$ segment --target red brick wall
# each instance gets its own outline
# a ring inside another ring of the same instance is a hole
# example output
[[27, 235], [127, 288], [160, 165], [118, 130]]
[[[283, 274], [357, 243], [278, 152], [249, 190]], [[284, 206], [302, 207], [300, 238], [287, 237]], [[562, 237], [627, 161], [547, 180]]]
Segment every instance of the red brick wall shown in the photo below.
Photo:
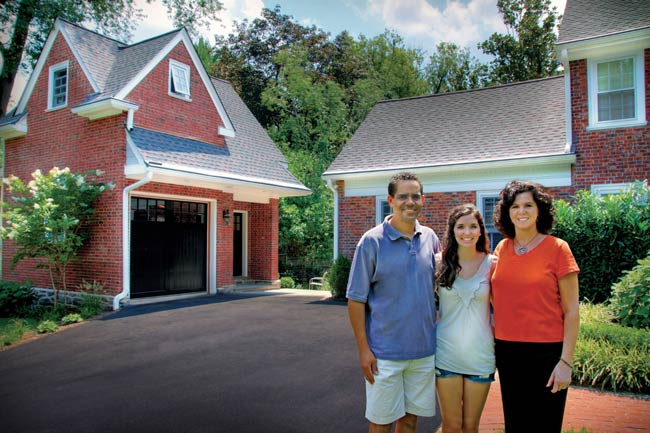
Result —
[[[358, 241], [365, 232], [376, 225], [376, 196], [354, 197], [343, 197], [344, 184], [341, 180], [337, 182], [339, 197], [339, 253], [352, 259]], [[473, 190], [466, 192], [438, 193], [425, 193], [425, 202], [421, 213], [418, 219], [420, 223], [433, 229], [442, 243], [449, 211], [455, 206], [466, 203], [476, 204], [476, 194]], [[568, 200], [573, 193], [572, 187], [562, 187], [560, 188], [548, 188], [549, 192], [556, 198]]]
[[[140, 108], [135, 113], [134, 120], [135, 126], [194, 139], [219, 145], [225, 146], [224, 136], [218, 136], [218, 128], [223, 123], [212, 100], [199, 75], [184, 44], [180, 43], [170, 52], [167, 58], [160, 62], [127, 97], [128, 100], [138, 104]], [[173, 59], [190, 67], [190, 83], [191, 102], [168, 95], [169, 83], [169, 59]]]
[[278, 244], [279, 222], [279, 214], [278, 199], [273, 199], [269, 204], [265, 204], [242, 202], [238, 201], [234, 202], [234, 210], [248, 212], [248, 261], [247, 265], [248, 271], [248, 277], [252, 279], [273, 281], [278, 279]]
[[[25, 137], [7, 140], [5, 148], [5, 176], [15, 175], [26, 181], [31, 180], [31, 173], [38, 169], [47, 172], [54, 166], [68, 167], [74, 172], [100, 168], [105, 172], [102, 181], [111, 181], [116, 184], [116, 188], [103, 194], [96, 205], [97, 223], [92, 231], [89, 244], [81, 251], [80, 261], [71, 265], [69, 271], [69, 289], [74, 287], [84, 279], [91, 282], [95, 280], [104, 283], [109, 290], [113, 291], [122, 284], [121, 261], [121, 191], [124, 185], [123, 168], [126, 159], [125, 134], [122, 125], [127, 116], [117, 116], [92, 122], [71, 112], [71, 108], [79, 104], [88, 94], [92, 93], [92, 88], [63, 38], [59, 36], [56, 41], [26, 107], [28, 115], [28, 133]], [[15, 251], [10, 242], [5, 242], [3, 254], [3, 279], [22, 282], [29, 278], [34, 285], [41, 287], [52, 287], [49, 275], [45, 270], [34, 270], [36, 260], [27, 260], [19, 263], [15, 270], [10, 270], [9, 264]], [[47, 112], [49, 66], [69, 60], [68, 107]]]
[[[570, 62], [573, 143], [576, 151], [575, 189], [589, 189], [592, 184], [615, 183], [620, 183], [646, 179], [650, 176], [650, 126], [587, 131], [589, 123], [588, 102], [587, 61], [583, 60]], [[650, 50], [646, 49], [644, 53], [645, 69], [646, 118], [650, 112]]]

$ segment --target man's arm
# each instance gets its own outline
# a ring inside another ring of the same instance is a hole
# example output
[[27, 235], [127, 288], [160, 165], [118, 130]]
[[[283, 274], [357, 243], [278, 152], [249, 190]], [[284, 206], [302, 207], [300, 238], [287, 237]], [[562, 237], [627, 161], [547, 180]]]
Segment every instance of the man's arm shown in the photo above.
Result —
[[359, 351], [360, 365], [362, 371], [367, 381], [372, 384], [374, 383], [374, 374], [377, 374], [377, 364], [376, 359], [368, 344], [366, 329], [366, 305], [365, 303], [352, 300], [348, 300], [348, 309], [349, 317], [353, 330]]

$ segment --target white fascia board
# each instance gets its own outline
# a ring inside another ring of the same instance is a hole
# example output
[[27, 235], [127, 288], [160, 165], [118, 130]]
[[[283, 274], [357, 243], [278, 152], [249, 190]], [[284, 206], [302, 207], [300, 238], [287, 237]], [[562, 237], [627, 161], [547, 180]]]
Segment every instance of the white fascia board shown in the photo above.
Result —
[[330, 181], [364, 178], [386, 178], [403, 171], [408, 171], [417, 174], [456, 172], [460, 170], [466, 170], [483, 169], [487, 167], [493, 170], [498, 170], [513, 166], [533, 166], [554, 164], [558, 162], [563, 161], [575, 163], [575, 154], [559, 154], [557, 155], [543, 155], [538, 156], [532, 155], [520, 158], [491, 160], [475, 162], [428, 165], [423, 164], [414, 166], [388, 167], [379, 167], [374, 169], [326, 171], [321, 177], [326, 180], [332, 180]]
[[77, 106], [71, 109], [71, 112], [90, 119], [93, 120], [118, 114], [130, 110], [138, 111], [139, 107], [137, 104], [132, 103], [112, 98], [109, 98]]
[[235, 129], [212, 83], [195, 50], [187, 31], [183, 29], [162, 49], [158, 53], [146, 66], [142, 68], [134, 78], [116, 93], [115, 97], [124, 100], [131, 91], [159, 64], [164, 60], [178, 43], [183, 42], [194, 63], [195, 68], [201, 77], [204, 86], [210, 95], [216, 109], [224, 124], [223, 126], [218, 126], [218, 133], [226, 136], [235, 137]]
[[598, 57], [611, 55], [615, 55], [621, 52], [626, 52], [650, 48], [650, 28], [645, 28], [610, 35], [596, 37], [562, 43], [556, 45], [556, 52], [559, 58], [563, 50], [567, 49], [568, 59], [570, 61], [579, 60], [594, 57]]
[[58, 17], [55, 24], [46, 41], [36, 64], [28, 80], [16, 107], [16, 113], [21, 113], [25, 110], [27, 102], [33, 91], [37, 80], [43, 69], [53, 45], [54, 41], [61, 30], [61, 26]]
[[101, 91], [99, 87], [93, 77], [75, 46], [70, 39], [64, 28], [61, 28], [61, 33], [63, 36], [76, 59], [93, 89], [93, 93], [100, 93]]
[[[248, 197], [250, 198], [242, 201], [267, 202], [272, 198], [295, 196], [302, 196], [311, 194], [311, 190], [292, 184], [264, 179], [240, 176], [224, 173], [220, 174], [211, 171], [166, 164], [160, 166], [151, 164], [147, 166], [136, 164], [125, 166], [125, 175], [129, 178], [138, 179], [147, 171], [153, 172], [157, 182], [199, 187], [218, 190], [233, 194], [237, 200], [241, 197]], [[257, 197], [257, 199], [253, 200], [249, 197]]]
[[[542, 158], [489, 163], [479, 163], [431, 168], [427, 169], [409, 170], [417, 174], [423, 185], [424, 193], [443, 192], [455, 192], [485, 190], [500, 190], [509, 181], [515, 179], [531, 180], [542, 184], [548, 187], [571, 186], [571, 167], [575, 162], [575, 155], [563, 155], [555, 158]], [[357, 175], [334, 176], [332, 180], [345, 180], [344, 196], [385, 196], [388, 181], [391, 176], [403, 170], [391, 170], [393, 171], [374, 172], [370, 175], [365, 176]]]
[[27, 115], [24, 115], [18, 122], [1, 126], [0, 127], [0, 136], [6, 140], [14, 138], [21, 137], [26, 135], [28, 130], [27, 125]]

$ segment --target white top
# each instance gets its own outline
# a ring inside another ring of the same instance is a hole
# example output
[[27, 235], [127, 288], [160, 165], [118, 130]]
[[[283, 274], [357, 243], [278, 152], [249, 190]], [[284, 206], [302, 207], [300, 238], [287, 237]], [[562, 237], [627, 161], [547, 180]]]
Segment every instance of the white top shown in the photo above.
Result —
[[495, 372], [495, 362], [493, 329], [490, 318], [490, 279], [491, 255], [487, 255], [472, 278], [467, 279], [457, 276], [451, 290], [444, 287], [438, 288], [440, 317], [437, 327], [436, 367], [457, 373], [473, 375], [487, 375]]

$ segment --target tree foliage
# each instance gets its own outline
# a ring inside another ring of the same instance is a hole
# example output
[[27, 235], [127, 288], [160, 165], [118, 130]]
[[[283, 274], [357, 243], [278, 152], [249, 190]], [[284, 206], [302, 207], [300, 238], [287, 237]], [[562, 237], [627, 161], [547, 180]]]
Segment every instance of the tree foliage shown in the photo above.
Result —
[[2, 238], [14, 241], [18, 249], [11, 262], [14, 266], [24, 258], [45, 258], [45, 263], [37, 266], [48, 268], [55, 293], [55, 304], [58, 300], [58, 292], [57, 277], [66, 291], [66, 270], [69, 263], [73, 261], [87, 238], [89, 231], [88, 224], [95, 212], [91, 204], [107, 189], [111, 189], [114, 185], [101, 183], [97, 179], [102, 173], [98, 171], [90, 171], [82, 173], [71, 173], [68, 167], [62, 170], [55, 167], [45, 174], [38, 170], [32, 174], [33, 180], [26, 184], [20, 178], [12, 176], [4, 180], [12, 199], [3, 204], [5, 224], [0, 230]]
[[[5, 114], [14, 81], [20, 65], [26, 71], [30, 70], [37, 60], [57, 17], [63, 18], [73, 23], [91, 22], [95, 24], [97, 30], [104, 34], [128, 41], [137, 20], [143, 18], [142, 10], [136, 7], [135, 0], [7, 0], [0, 3], [0, 29], [0, 33], [6, 41], [0, 45], [3, 68], [0, 74], [0, 115]], [[218, 19], [217, 14], [222, 8], [222, 3], [218, 0], [161, 0], [175, 26], [185, 26], [191, 34], [196, 34], [198, 27]], [[153, 0], [145, 0], [150, 4]]]
[[486, 84], [487, 66], [483, 64], [471, 54], [468, 48], [462, 48], [453, 43], [441, 42], [436, 46], [436, 52], [430, 56], [428, 64], [425, 69], [425, 73], [428, 85], [428, 89], [431, 94], [435, 94], [472, 89], [482, 87]]
[[502, 34], [494, 33], [485, 41], [479, 44], [479, 48], [485, 53], [495, 57], [489, 65], [491, 84], [503, 84], [551, 76], [558, 73], [559, 63], [554, 54], [554, 48], [557, 38], [554, 31], [559, 18], [556, 7], [551, 8], [551, 0], [498, 0], [497, 5], [499, 11], [508, 30], [508, 34]]

